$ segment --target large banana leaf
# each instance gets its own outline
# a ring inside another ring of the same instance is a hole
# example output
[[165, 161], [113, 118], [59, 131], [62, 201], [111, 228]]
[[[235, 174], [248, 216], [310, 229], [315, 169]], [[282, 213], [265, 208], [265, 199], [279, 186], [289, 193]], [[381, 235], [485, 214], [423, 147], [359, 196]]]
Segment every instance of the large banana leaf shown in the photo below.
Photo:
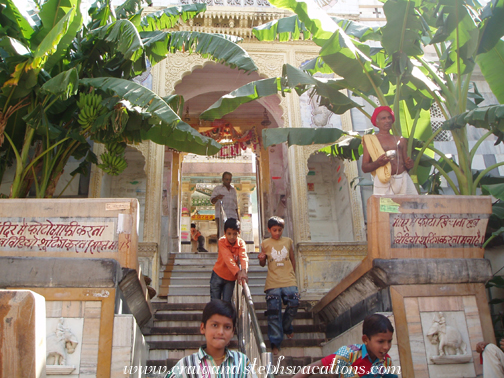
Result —
[[154, 65], [163, 59], [169, 54], [177, 51], [190, 52], [195, 52], [204, 57], [212, 60], [246, 72], [255, 71], [258, 69], [254, 62], [245, 50], [236, 43], [243, 39], [233, 36], [227, 36], [208, 33], [192, 32], [187, 31], [171, 32], [154, 31], [152, 32], [143, 32], [140, 34], [143, 40], [147, 57]]
[[2, 34], [6, 33], [12, 37], [20, 40], [25, 43], [29, 42], [36, 26], [31, 17], [26, 12], [25, 6], [18, 8], [13, 0], [1, 0], [0, 3], [6, 5], [0, 12], [0, 24], [4, 30]]
[[[311, 33], [315, 42], [322, 47], [320, 55], [326, 64], [331, 68], [333, 72], [346, 79], [352, 86], [366, 92], [373, 88], [373, 86], [379, 86], [380, 80], [379, 76], [372, 65], [369, 57], [369, 46], [361, 44], [351, 39], [336, 22], [327, 15], [328, 14], [311, 1], [293, 0], [272, 0], [271, 4], [279, 8], [286, 8], [295, 12], [300, 20]], [[271, 38], [275, 35], [267, 28], [263, 30], [256, 30], [255, 34], [259, 39], [266, 38]]]
[[318, 58], [315, 58], [303, 63], [300, 67], [303, 70], [313, 75], [317, 73], [328, 74], [334, 74], [333, 70], [326, 64], [320, 56], [316, 57]]
[[348, 110], [355, 107], [362, 107], [344, 94], [340, 92], [341, 89], [345, 89], [347, 84], [344, 80], [337, 80], [313, 77], [302, 70], [288, 64], [285, 64], [283, 70], [283, 75], [288, 87], [295, 88], [299, 95], [307, 90], [312, 89], [322, 98], [321, 104], [325, 106], [335, 114], [343, 114]]
[[[494, 184], [490, 185], [483, 185], [483, 189], [487, 192], [486, 193], [490, 194], [497, 199], [504, 201], [504, 185], [500, 184]], [[504, 218], [504, 216], [500, 218]]]
[[153, 92], [141, 85], [131, 81], [115, 78], [85, 78], [80, 80], [80, 84], [89, 87], [93, 87], [125, 99], [135, 106], [139, 106], [152, 114], [151, 124], [155, 124], [160, 122], [173, 129], [180, 120], [178, 116], [168, 105], [165, 101]]
[[144, 31], [164, 30], [169, 29], [178, 24], [180, 19], [185, 22], [195, 17], [206, 10], [206, 3], [196, 3], [194, 4], [190, 4], [172, 7], [149, 14], [142, 18], [139, 30]]
[[109, 78], [98, 78], [94, 79], [81, 79], [80, 83], [86, 86], [95, 88], [123, 98], [133, 105], [142, 108], [142, 113], [149, 113], [148, 124], [153, 125], [149, 130], [142, 130], [142, 136], [160, 144], [169, 146], [180, 151], [201, 154], [208, 154], [213, 155], [219, 151], [220, 145], [212, 139], [203, 136], [189, 126], [183, 123], [178, 116], [165, 101], [150, 90], [137, 83], [123, 79]]
[[468, 123], [478, 128], [482, 128], [493, 131], [498, 137], [504, 130], [504, 105], [492, 105], [490, 106], [480, 107], [463, 113], [444, 122], [442, 127], [446, 130], [451, 130], [464, 128]]
[[504, 12], [504, 0], [490, 0], [483, 10], [481, 18], [483, 19], [483, 27], [477, 52], [478, 54], [488, 52], [493, 49], [500, 39], [504, 34]]
[[[271, 21], [262, 25], [253, 28], [252, 30], [257, 39], [261, 41], [273, 41], [277, 40], [281, 41], [298, 40], [302, 34], [304, 40], [310, 36], [310, 33], [296, 15]], [[332, 16], [331, 19], [341, 26], [347, 35], [357, 38], [361, 42], [369, 40], [381, 40], [379, 27], [373, 27], [350, 20]]]
[[41, 94], [51, 94], [57, 97], [61, 97], [62, 100], [66, 100], [73, 95], [77, 94], [79, 82], [79, 73], [77, 68], [73, 68], [57, 75], [46, 82], [41, 88]]
[[50, 25], [46, 24], [52, 20], [53, 24], [69, 12], [73, 11], [69, 21], [70, 22], [67, 30], [57, 46], [56, 52], [48, 57], [47, 61], [44, 66], [44, 68], [48, 73], [66, 54], [68, 49], [71, 45], [77, 33], [82, 27], [82, 23], [83, 19], [81, 11], [80, 13], [81, 0], [70, 0], [60, 1], [52, 0], [44, 4], [40, 16], [44, 24], [44, 29]]
[[40, 69], [44, 64], [50, 55], [55, 53], [60, 42], [65, 36], [76, 11], [75, 8], [71, 8], [65, 15], [61, 17], [57, 23], [48, 32], [34, 51], [34, 56], [33, 61], [27, 67], [27, 69]]
[[89, 8], [88, 13], [92, 19], [90, 23], [87, 26], [89, 30], [92, 30], [106, 25], [110, 22], [113, 22], [117, 20], [113, 7], [111, 0], [106, 0], [102, 2], [96, 2]]
[[233, 111], [243, 104], [268, 96], [282, 92], [290, 91], [291, 88], [295, 88], [299, 95], [311, 89], [315, 90], [316, 94], [322, 98], [321, 103], [330, 109], [334, 114], [342, 114], [346, 111], [352, 108], [361, 106], [339, 91], [345, 88], [338, 80], [334, 80], [322, 78], [316, 78], [299, 69], [286, 63], [283, 68], [283, 79], [279, 78], [262, 79], [257, 81], [251, 82], [222, 97], [200, 115], [200, 118], [207, 120], [212, 120], [221, 118], [225, 115]]
[[420, 44], [421, 37], [422, 25], [418, 16], [415, 11], [415, 2], [406, 0], [388, 0], [384, 5], [384, 10], [387, 20], [386, 26], [381, 29], [383, 37], [381, 41], [383, 46], [389, 55], [399, 52], [404, 53], [409, 56], [423, 55], [423, 50]]
[[267, 96], [272, 95], [285, 90], [281, 83], [281, 78], [270, 78], [251, 82], [241, 87], [222, 97], [200, 115], [200, 118], [206, 120], [213, 120], [222, 118], [226, 114], [230, 113], [236, 109], [241, 105]]
[[131, 21], [127, 20], [119, 20], [102, 27], [94, 30], [90, 32], [90, 35], [110, 43], [110, 50], [116, 54], [119, 53], [123, 55], [125, 59], [135, 61], [142, 56], [143, 50], [143, 44], [137, 29]]
[[[292, 0], [271, 0], [269, 3], [278, 8], [289, 9], [296, 13], [300, 21], [304, 24], [306, 28], [312, 35], [313, 40], [317, 45], [322, 46], [339, 27], [327, 14], [326, 12], [316, 5], [314, 1]], [[272, 34], [268, 31], [265, 31], [264, 35]], [[262, 32], [259, 37], [256, 33], [257, 38], [263, 38]]]
[[353, 161], [358, 160], [363, 153], [362, 138], [358, 133], [353, 133], [349, 135], [342, 138], [336, 143], [330, 146], [325, 147], [318, 150], [327, 154], [327, 155], [336, 156], [346, 160]]
[[[124, 2], [117, 6], [115, 12], [117, 17], [121, 19], [127, 18], [131, 16], [132, 17], [139, 13], [141, 13], [143, 9], [141, 8], [143, 0], [125, 0]], [[152, 6], [152, 0], [146, 0], [147, 5]]]
[[331, 18], [342, 28], [347, 35], [354, 37], [360, 41], [363, 42], [370, 40], [374, 40], [379, 41], [382, 39], [380, 27], [373, 27], [360, 23], [350, 20], [332, 16]]
[[221, 149], [221, 145], [211, 138], [205, 137], [200, 134], [193, 128], [181, 120], [172, 131], [168, 130], [160, 125], [156, 125], [151, 128], [145, 133], [143, 135], [145, 139], [148, 139], [158, 144], [167, 146], [179, 151], [192, 153], [202, 155], [215, 155]]
[[[11, 77], [3, 83], [3, 88], [14, 86], [15, 90], [12, 96], [14, 99], [25, 96], [37, 83], [38, 78], [38, 74], [44, 65], [50, 55], [56, 52], [56, 47], [68, 29], [69, 20], [74, 10], [69, 11], [46, 36], [33, 52], [30, 52], [29, 57], [16, 65], [14, 71], [10, 75]], [[18, 52], [22, 45], [18, 43], [12, 43], [13, 39], [9, 39], [11, 43], [10, 47]]]
[[453, 73], [462, 75], [472, 71], [474, 64], [473, 57], [477, 48], [479, 34], [479, 30], [469, 11], [460, 0], [446, 0], [442, 2], [442, 7], [438, 17], [438, 28], [431, 42], [431, 44], [447, 41], [451, 42], [448, 46], [443, 57], [445, 72], [449, 74]]
[[334, 128], [275, 128], [269, 129], [265, 128], [262, 133], [263, 145], [265, 148], [272, 145], [288, 142], [288, 146], [295, 145], [328, 144], [335, 142], [343, 136], [348, 134], [340, 129]]
[[271, 21], [262, 25], [253, 28], [252, 31], [255, 36], [261, 41], [273, 41], [277, 40], [281, 41], [298, 40], [302, 34], [303, 39], [309, 39], [310, 33], [299, 19], [297, 15], [293, 16], [287, 17]]
[[[497, 44], [488, 52], [479, 54], [476, 59], [481, 71], [489, 85], [493, 93], [496, 97], [500, 104], [504, 104], [504, 74], [503, 76], [504, 68], [504, 40], [499, 40]], [[500, 23], [504, 25], [504, 21]]]
[[373, 66], [371, 58], [369, 58], [370, 50], [369, 46], [353, 40], [345, 34], [341, 28], [333, 34], [322, 48], [320, 52], [320, 56], [329, 67], [338, 75], [342, 77], [355, 88], [363, 92], [369, 92], [380, 85], [381, 81], [378, 67]]

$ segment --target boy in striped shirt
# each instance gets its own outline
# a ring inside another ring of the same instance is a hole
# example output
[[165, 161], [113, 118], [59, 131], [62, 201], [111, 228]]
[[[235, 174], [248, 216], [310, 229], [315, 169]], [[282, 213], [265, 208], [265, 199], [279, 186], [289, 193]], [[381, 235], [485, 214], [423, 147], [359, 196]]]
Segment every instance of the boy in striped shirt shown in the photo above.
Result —
[[165, 378], [257, 378], [254, 368], [245, 354], [235, 351], [231, 351], [227, 347], [230, 342], [233, 335], [236, 322], [236, 312], [232, 304], [218, 299], [214, 299], [205, 306], [199, 332], [205, 336], [206, 344], [200, 347], [199, 351], [189, 356], [182, 358], [167, 374]]

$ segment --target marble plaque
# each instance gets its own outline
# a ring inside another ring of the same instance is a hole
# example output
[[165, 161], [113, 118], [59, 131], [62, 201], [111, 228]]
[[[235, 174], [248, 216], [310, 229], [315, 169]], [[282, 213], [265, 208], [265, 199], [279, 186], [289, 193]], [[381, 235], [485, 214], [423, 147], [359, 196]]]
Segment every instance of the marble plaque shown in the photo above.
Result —
[[47, 218], [9, 218], [1, 217], [0, 222], [0, 252], [28, 251], [39, 252], [56, 252], [60, 251], [80, 253], [113, 252], [118, 251], [117, 220], [113, 218], [89, 218], [78, 220], [61, 217]]
[[433, 330], [433, 324], [436, 316], [440, 312], [434, 311], [432, 312], [420, 312], [423, 335], [428, 368], [430, 377], [443, 378], [457, 378], [464, 377], [469, 378], [476, 377], [476, 375], [472, 358], [468, 362], [462, 363], [457, 363], [457, 357], [468, 357], [472, 355], [471, 347], [466, 320], [464, 311], [446, 311], [442, 312], [444, 317], [446, 326], [454, 328], [459, 333], [462, 338], [464, 353], [458, 351], [459, 355], [455, 355], [456, 351], [453, 350], [447, 353], [453, 353], [453, 363], [447, 364], [436, 364], [435, 359], [439, 357], [438, 344], [433, 344], [428, 336], [429, 332]]

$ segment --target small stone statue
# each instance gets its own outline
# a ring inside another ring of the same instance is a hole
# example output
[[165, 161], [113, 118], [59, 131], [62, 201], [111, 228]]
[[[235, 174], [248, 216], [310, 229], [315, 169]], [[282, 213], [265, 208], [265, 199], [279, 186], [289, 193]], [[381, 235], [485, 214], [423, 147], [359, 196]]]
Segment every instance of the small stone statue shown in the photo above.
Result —
[[73, 354], [78, 344], [78, 341], [75, 335], [71, 332], [70, 328], [66, 328], [64, 325], [64, 318], [60, 318], [57, 328], [52, 334], [48, 335], [46, 340], [47, 354], [46, 365], [66, 365], [66, 360], [67, 354]]
[[446, 320], [442, 312], [436, 313], [432, 324], [427, 334], [427, 337], [432, 344], [437, 345], [437, 355], [430, 358], [434, 364], [452, 364], [465, 363], [471, 361], [471, 356], [466, 354], [466, 344], [463, 340], [462, 336], [458, 329], [446, 325]]

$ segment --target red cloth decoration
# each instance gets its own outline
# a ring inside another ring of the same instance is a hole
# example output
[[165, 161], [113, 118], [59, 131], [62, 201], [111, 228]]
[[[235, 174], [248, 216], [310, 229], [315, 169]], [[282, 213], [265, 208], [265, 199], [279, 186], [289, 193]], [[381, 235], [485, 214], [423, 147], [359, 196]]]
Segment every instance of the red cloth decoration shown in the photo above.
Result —
[[371, 118], [371, 122], [375, 127], [376, 125], [376, 119], [379, 113], [383, 111], [386, 111], [390, 113], [394, 123], [395, 121], [395, 117], [394, 113], [390, 107], [388, 106], [380, 106], [375, 109]]
[[372, 364], [369, 359], [370, 358], [364, 358], [360, 357], [359, 359], [355, 360], [355, 362], [350, 366], [355, 367], [357, 367], [357, 371], [356, 371], [360, 378], [361, 377], [367, 375], [371, 370]]
[[338, 356], [335, 354], [331, 354], [321, 359], [322, 365], [323, 366], [332, 366], [334, 359]]
[[[245, 151], [247, 148], [251, 148], [252, 151], [256, 153], [259, 146], [259, 142], [254, 128], [251, 129], [241, 134], [236, 131], [232, 125], [222, 120], [217, 120], [212, 123], [212, 129], [205, 132], [201, 132], [202, 135], [212, 138], [223, 145], [223, 147], [217, 155], [214, 155], [218, 158], [232, 158], [241, 155], [241, 151]], [[232, 142], [222, 143], [223, 140]]]

